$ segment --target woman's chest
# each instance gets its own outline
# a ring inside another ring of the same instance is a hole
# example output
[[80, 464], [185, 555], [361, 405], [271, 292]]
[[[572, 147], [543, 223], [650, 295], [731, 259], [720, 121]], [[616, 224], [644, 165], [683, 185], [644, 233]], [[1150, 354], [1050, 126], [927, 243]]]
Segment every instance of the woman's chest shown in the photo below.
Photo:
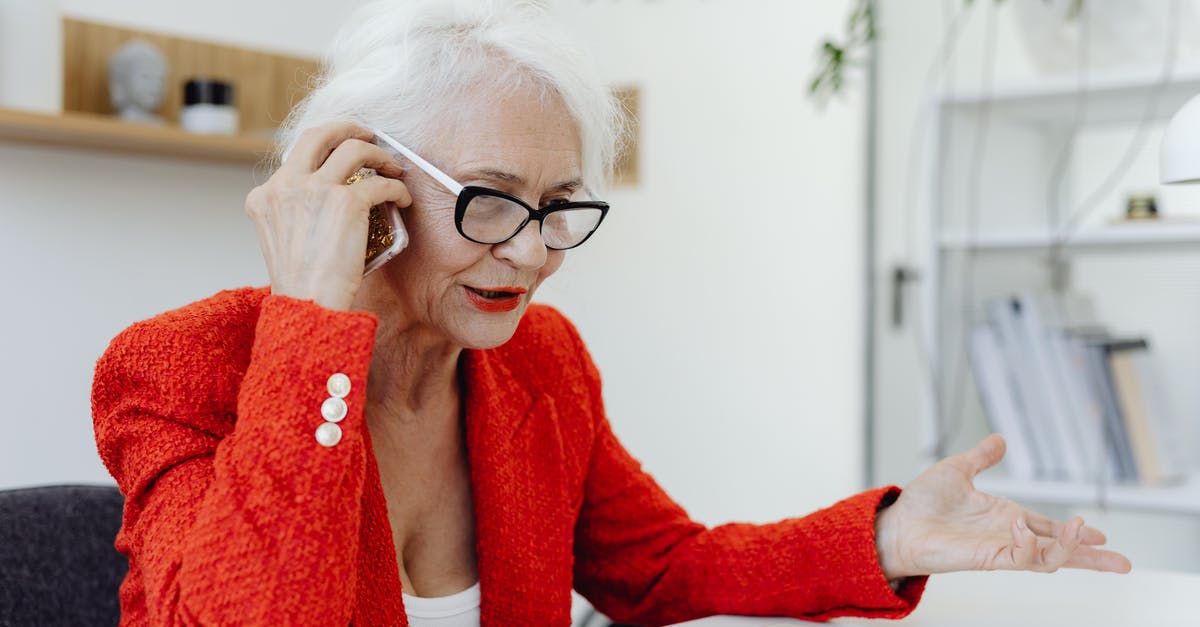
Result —
[[505, 422], [494, 420], [462, 443], [462, 456], [449, 465], [425, 459], [414, 464], [420, 456], [379, 445], [374, 429], [364, 499], [364, 521], [361, 561], [363, 588], [359, 608], [382, 607], [375, 623], [387, 623], [405, 612], [399, 605], [400, 591], [428, 596], [453, 594], [480, 582], [485, 616], [490, 597], [495, 611], [496, 599], [538, 599], [528, 624], [558, 624], [561, 612], [569, 612], [575, 526], [583, 497], [584, 471], [588, 457], [585, 438], [562, 437], [550, 403], [540, 402], [527, 409], [527, 419], [513, 428], [497, 429]]
[[385, 501], [392, 544], [404, 591], [412, 595], [429, 597], [444, 596], [462, 591], [478, 581], [475, 545], [475, 521], [469, 476], [465, 460], [438, 463], [430, 460], [421, 468], [411, 467], [415, 457], [399, 462], [385, 454], [379, 457], [380, 483]]

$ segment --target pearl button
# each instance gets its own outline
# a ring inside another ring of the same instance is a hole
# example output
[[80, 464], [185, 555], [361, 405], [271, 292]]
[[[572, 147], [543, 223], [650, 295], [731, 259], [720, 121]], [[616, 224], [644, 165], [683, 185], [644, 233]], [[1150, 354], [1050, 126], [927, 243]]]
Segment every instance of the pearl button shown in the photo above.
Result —
[[316, 430], [315, 434], [317, 442], [321, 445], [327, 447], [332, 447], [339, 443], [342, 437], [342, 430], [338, 425], [328, 422], [320, 425]]
[[330, 397], [324, 401], [321, 407], [321, 413], [325, 420], [335, 423], [340, 421], [347, 415], [347, 405], [343, 399], [335, 397]]
[[344, 398], [349, 394], [351, 387], [351, 382], [349, 377], [343, 373], [338, 372], [330, 376], [327, 382], [327, 389], [331, 397]]

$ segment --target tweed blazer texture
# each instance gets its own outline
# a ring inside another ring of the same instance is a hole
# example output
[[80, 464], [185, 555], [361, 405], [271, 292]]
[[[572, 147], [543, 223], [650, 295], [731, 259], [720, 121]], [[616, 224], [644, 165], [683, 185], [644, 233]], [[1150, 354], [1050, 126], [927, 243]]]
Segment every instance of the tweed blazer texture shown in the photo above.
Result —
[[[378, 321], [371, 313], [335, 311], [261, 288], [233, 289], [133, 325], [117, 336], [97, 363], [92, 398], [95, 435], [100, 456], [127, 498], [116, 546], [131, 562], [120, 592], [123, 625], [407, 625], [383, 489], [364, 416], [366, 382]], [[475, 515], [482, 625], [568, 626], [572, 587], [617, 621], [650, 625], [669, 624], [716, 614], [769, 615], [822, 620], [845, 615], [896, 618], [910, 613], [922, 594], [925, 578], [911, 578], [894, 592], [882, 574], [873, 542], [876, 510], [899, 492], [894, 486], [867, 491], [809, 515], [769, 524], [734, 523], [708, 528], [688, 518], [616, 439], [603, 410], [600, 377], [574, 327], [553, 308], [532, 304], [511, 341], [496, 349], [464, 353], [465, 434]], [[325, 448], [315, 438], [330, 375], [341, 372], [351, 380], [341, 442]]]

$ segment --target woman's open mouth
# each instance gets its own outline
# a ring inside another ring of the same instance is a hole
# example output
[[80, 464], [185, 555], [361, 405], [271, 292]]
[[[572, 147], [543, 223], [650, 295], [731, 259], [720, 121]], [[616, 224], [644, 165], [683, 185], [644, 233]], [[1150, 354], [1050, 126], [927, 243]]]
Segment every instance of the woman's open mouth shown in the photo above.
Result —
[[489, 313], [506, 312], [516, 309], [520, 304], [522, 297], [528, 290], [518, 287], [499, 287], [477, 288], [464, 285], [468, 301], [474, 306], [481, 311]]

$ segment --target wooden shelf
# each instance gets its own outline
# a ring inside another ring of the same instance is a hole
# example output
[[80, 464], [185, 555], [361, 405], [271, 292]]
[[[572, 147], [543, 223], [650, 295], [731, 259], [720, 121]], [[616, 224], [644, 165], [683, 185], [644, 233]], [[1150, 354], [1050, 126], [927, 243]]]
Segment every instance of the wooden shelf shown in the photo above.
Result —
[[198, 135], [176, 128], [134, 124], [107, 116], [74, 112], [54, 115], [0, 108], [0, 141], [45, 145], [128, 154], [146, 155], [244, 165], [253, 165], [263, 162], [272, 150], [272, 142], [255, 137]]
[[985, 492], [1019, 501], [1045, 504], [1075, 506], [1098, 506], [1119, 509], [1180, 514], [1200, 514], [1200, 476], [1191, 476], [1180, 484], [1161, 487], [1150, 487], [1130, 485], [1110, 485], [1102, 487], [1094, 484], [1013, 479], [1008, 477], [996, 477], [980, 476], [975, 482], [976, 487]]

